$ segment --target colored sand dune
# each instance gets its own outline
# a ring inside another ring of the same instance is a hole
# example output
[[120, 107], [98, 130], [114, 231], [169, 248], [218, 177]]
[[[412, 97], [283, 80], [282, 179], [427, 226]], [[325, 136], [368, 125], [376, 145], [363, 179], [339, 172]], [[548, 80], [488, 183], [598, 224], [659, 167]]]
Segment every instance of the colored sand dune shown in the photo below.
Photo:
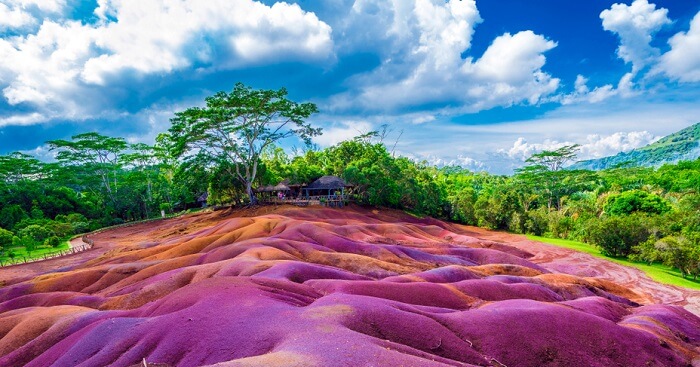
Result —
[[553, 273], [529, 260], [534, 256], [525, 249], [483, 239], [465, 228], [429, 219], [419, 219], [398, 213], [351, 209], [281, 208], [250, 217], [209, 213], [106, 231], [93, 236], [97, 246], [91, 258], [78, 255], [69, 266], [64, 258], [58, 271], [46, 272], [46, 264], [29, 268], [30, 273], [0, 271], [5, 286], [0, 289], [0, 366], [137, 366], [144, 358], [155, 366], [638, 366], [690, 366], [700, 363], [700, 318], [678, 306], [649, 304], [649, 297], [614, 283], [596, 278]]

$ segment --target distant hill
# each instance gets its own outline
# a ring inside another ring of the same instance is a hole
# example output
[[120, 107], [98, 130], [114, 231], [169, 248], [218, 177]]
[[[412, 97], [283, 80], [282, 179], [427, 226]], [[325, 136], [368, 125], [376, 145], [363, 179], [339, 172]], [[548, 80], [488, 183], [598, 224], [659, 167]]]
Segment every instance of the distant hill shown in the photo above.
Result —
[[586, 160], [577, 162], [568, 168], [572, 169], [581, 169], [600, 170], [620, 166], [639, 166], [656, 167], [668, 163], [674, 163], [680, 160], [693, 160], [700, 157], [700, 122], [689, 127], [667, 136], [653, 143], [643, 147], [626, 152], [621, 152], [616, 155], [598, 159]]

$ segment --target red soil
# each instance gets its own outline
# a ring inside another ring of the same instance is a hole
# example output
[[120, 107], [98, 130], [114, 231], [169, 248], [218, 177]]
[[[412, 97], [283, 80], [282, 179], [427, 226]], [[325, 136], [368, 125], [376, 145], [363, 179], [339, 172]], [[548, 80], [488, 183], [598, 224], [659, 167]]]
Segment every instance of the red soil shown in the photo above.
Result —
[[700, 366], [700, 319], [687, 310], [697, 312], [700, 293], [655, 283], [638, 271], [576, 252], [529, 241], [523, 237], [412, 217], [397, 211], [279, 207], [268, 207], [245, 211], [204, 213], [94, 233], [95, 249], [63, 258], [0, 269], [0, 360], [0, 366], [137, 366], [145, 358], [152, 366], [450, 366]]

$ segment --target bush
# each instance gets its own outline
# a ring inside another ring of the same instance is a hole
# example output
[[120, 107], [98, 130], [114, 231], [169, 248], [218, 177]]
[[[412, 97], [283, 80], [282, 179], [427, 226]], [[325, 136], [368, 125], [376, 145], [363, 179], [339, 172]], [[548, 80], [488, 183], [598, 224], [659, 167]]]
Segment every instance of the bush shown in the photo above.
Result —
[[23, 210], [21, 206], [15, 204], [3, 207], [0, 211], [0, 227], [8, 229], [14, 229], [17, 223], [28, 217], [27, 213]]
[[599, 221], [592, 221], [588, 229], [588, 239], [600, 248], [602, 253], [607, 256], [620, 257], [624, 257], [629, 255], [634, 247], [648, 240], [650, 234], [647, 228], [642, 222], [642, 218], [638, 216], [630, 216], [626, 217], [610, 217], [604, 218]]
[[25, 249], [28, 254], [31, 254], [32, 250], [33, 252], [41, 242], [37, 242], [36, 240], [32, 238], [27, 236], [23, 236], [22, 238], [21, 236], [21, 242]]
[[51, 236], [44, 241], [44, 245], [47, 246], [54, 248], [58, 247], [61, 243], [61, 239], [59, 237], [55, 236]]
[[83, 215], [78, 213], [72, 213], [65, 216], [65, 222], [68, 223], [72, 224], [84, 222], [88, 222], [87, 218]]
[[547, 231], [549, 226], [547, 209], [544, 207], [533, 210], [529, 210], [527, 213], [527, 218], [525, 224], [525, 228], [528, 233], [538, 236], [544, 235]]
[[90, 231], [90, 224], [87, 222], [73, 222], [75, 223], [71, 223], [72, 229], [72, 233], [74, 234], [78, 234], [85, 233]]
[[566, 239], [569, 238], [569, 233], [573, 230], [574, 222], [572, 218], [566, 215], [560, 211], [553, 211], [555, 212], [550, 212], [548, 217], [549, 221], [549, 228], [551, 233], [553, 237]]
[[1, 228], [0, 229], [0, 248], [4, 248], [8, 247], [12, 244], [13, 234], [13, 233], [5, 229]]
[[654, 214], [661, 214], [669, 211], [671, 208], [667, 201], [657, 195], [640, 190], [633, 190], [611, 195], [608, 197], [604, 206], [604, 211], [611, 215], [628, 215], [636, 212], [640, 212]]
[[692, 275], [696, 280], [698, 275], [700, 275], [700, 249], [698, 245], [683, 237], [665, 237], [659, 241], [662, 247], [662, 255], [664, 264], [671, 266], [679, 270], [683, 276]]
[[18, 234], [22, 241], [26, 243], [25, 238], [31, 239], [35, 242], [41, 243], [48, 238], [55, 235], [51, 230], [45, 227], [33, 224], [21, 229]]
[[69, 235], [74, 233], [73, 230], [73, 226], [69, 223], [64, 223], [56, 221], [50, 221], [44, 226], [48, 229], [55, 235], [59, 237], [65, 237]]

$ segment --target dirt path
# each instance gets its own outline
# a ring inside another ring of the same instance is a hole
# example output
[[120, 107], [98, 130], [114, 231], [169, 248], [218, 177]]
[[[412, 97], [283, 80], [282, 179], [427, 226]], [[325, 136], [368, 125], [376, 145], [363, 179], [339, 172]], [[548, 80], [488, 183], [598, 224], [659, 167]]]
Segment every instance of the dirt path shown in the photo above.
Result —
[[74, 238], [68, 242], [71, 249], [80, 247], [84, 245], [85, 244], [82, 240], [82, 237], [77, 237], [75, 238]]
[[460, 226], [482, 239], [503, 242], [514, 247], [536, 254], [529, 260], [551, 271], [585, 277], [599, 277], [629, 287], [639, 293], [646, 295], [650, 303], [672, 304], [682, 306], [689, 311], [700, 316], [700, 291], [658, 283], [647, 276], [643, 271], [572, 250], [535, 241], [529, 240], [524, 236], [498, 232], [492, 232], [481, 228]]

